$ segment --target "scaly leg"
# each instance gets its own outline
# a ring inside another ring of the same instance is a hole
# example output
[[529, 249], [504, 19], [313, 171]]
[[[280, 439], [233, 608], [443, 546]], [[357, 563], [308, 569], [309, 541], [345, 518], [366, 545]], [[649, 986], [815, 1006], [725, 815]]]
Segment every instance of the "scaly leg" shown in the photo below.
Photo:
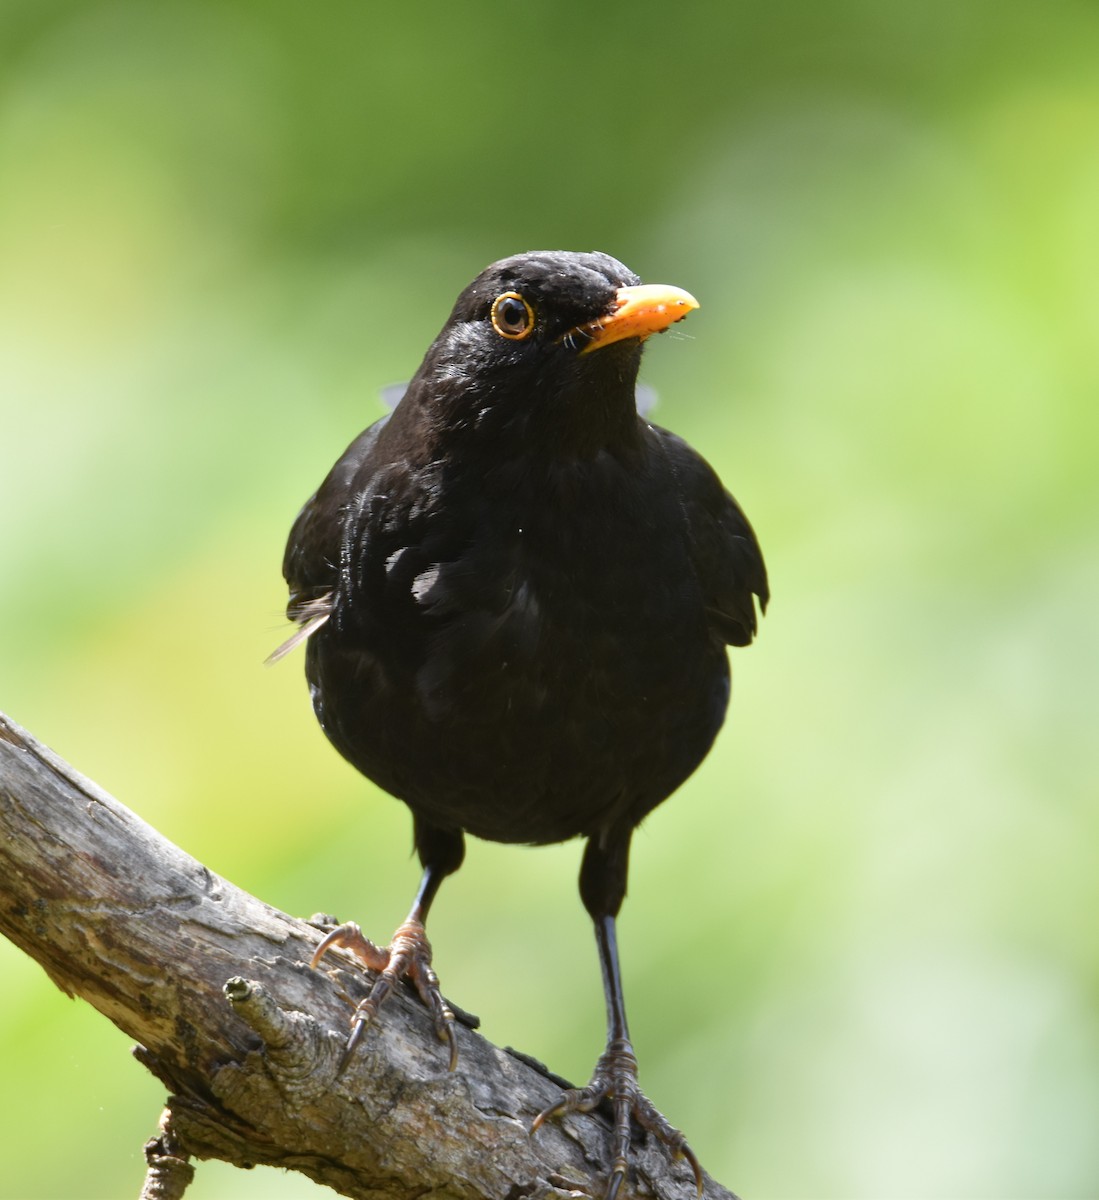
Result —
[[607, 1046], [597, 1062], [591, 1081], [585, 1088], [571, 1089], [534, 1119], [532, 1133], [548, 1118], [570, 1112], [590, 1112], [605, 1099], [610, 1100], [614, 1114], [613, 1163], [604, 1200], [615, 1200], [627, 1173], [631, 1138], [631, 1117], [663, 1143], [677, 1159], [686, 1159], [692, 1169], [699, 1197], [703, 1190], [702, 1168], [682, 1133], [670, 1125], [639, 1088], [637, 1061], [629, 1036], [616, 940], [615, 919], [625, 893], [630, 831], [622, 836], [599, 843], [593, 838], [588, 844], [581, 869], [580, 888], [584, 904], [593, 919], [601, 967], [607, 1011]]

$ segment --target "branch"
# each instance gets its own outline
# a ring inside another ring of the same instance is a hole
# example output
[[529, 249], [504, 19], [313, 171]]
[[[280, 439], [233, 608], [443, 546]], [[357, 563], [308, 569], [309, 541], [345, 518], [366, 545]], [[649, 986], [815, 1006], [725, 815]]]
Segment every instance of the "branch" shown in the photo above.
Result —
[[[265, 1164], [296, 1170], [346, 1196], [371, 1199], [439, 1195], [500, 1200], [602, 1194], [610, 1152], [610, 1125], [602, 1114], [568, 1116], [529, 1134], [532, 1117], [559, 1097], [562, 1082], [517, 1052], [497, 1048], [466, 1026], [459, 1026], [460, 1063], [451, 1074], [427, 1013], [411, 995], [393, 994], [373, 1035], [363, 1039], [343, 1073], [339, 1070], [351, 1007], [366, 993], [369, 977], [351, 962], [320, 972], [307, 966], [319, 937], [316, 926], [275, 910], [204, 868], [0, 713], [0, 931], [40, 963], [61, 990], [82, 997], [138, 1042], [134, 1054], [171, 1090], [158, 1137], [148, 1143], [144, 1197], [180, 1197], [192, 1174], [190, 1157], [222, 1159], [239, 1166]], [[695, 1193], [689, 1170], [651, 1139], [635, 1144], [632, 1171], [637, 1193], [687, 1199]], [[731, 1193], [708, 1180], [705, 1197], [730, 1199]]]

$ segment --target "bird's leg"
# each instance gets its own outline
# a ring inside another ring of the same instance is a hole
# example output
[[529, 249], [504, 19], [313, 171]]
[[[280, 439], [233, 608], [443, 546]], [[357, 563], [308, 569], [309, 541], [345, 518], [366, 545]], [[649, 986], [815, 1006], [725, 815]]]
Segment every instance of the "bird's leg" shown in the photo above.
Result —
[[458, 1046], [453, 1026], [455, 1017], [442, 995], [432, 964], [432, 949], [424, 928], [427, 913], [443, 879], [460, 865], [464, 851], [460, 834], [435, 836], [433, 830], [423, 834], [417, 822], [416, 841], [424, 866], [419, 888], [407, 918], [396, 930], [388, 947], [380, 947], [363, 935], [359, 926], [353, 922], [343, 924], [329, 932], [316, 949], [310, 964], [315, 968], [330, 949], [339, 946], [350, 951], [367, 969], [379, 973], [370, 992], [357, 1006], [352, 1018], [351, 1031], [344, 1052], [342, 1069], [364, 1032], [396, 985], [403, 978], [412, 983], [424, 1004], [432, 1014], [437, 1034], [449, 1047], [449, 1070], [455, 1070], [458, 1057]]
[[571, 1089], [534, 1119], [532, 1133], [548, 1118], [570, 1112], [590, 1112], [606, 1099], [611, 1105], [614, 1114], [613, 1163], [604, 1200], [615, 1200], [627, 1173], [631, 1138], [631, 1118], [661, 1141], [678, 1158], [686, 1159], [692, 1169], [699, 1197], [703, 1189], [702, 1168], [682, 1133], [670, 1124], [641, 1091], [638, 1080], [638, 1065], [628, 1031], [616, 936], [616, 914], [625, 893], [629, 832], [624, 837], [601, 847], [594, 838], [588, 844], [581, 872], [581, 894], [593, 920], [601, 967], [607, 1013], [607, 1044], [597, 1063], [590, 1083], [585, 1088]]

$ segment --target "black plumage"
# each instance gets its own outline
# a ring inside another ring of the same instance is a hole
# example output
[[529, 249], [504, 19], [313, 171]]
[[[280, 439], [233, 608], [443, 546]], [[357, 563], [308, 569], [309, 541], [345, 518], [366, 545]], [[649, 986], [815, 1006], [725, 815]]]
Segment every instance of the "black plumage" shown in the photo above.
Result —
[[607, 1195], [615, 1196], [627, 1167], [630, 1113], [698, 1168], [694, 1155], [638, 1089], [615, 950], [614, 920], [624, 895], [631, 833], [702, 761], [724, 719], [730, 689], [726, 645], [749, 644], [768, 594], [764, 563], [752, 528], [710, 467], [683, 440], [638, 416], [633, 397], [643, 341], [697, 306], [679, 289], [640, 286], [637, 277], [608, 255], [536, 251], [495, 262], [465, 289], [394, 411], [362, 433], [341, 457], [292, 527], [284, 563], [292, 616], [307, 636], [307, 674], [318, 720], [337, 749], [363, 773], [409, 806], [424, 874], [411, 914], [388, 949], [373, 946], [351, 925], [333, 932], [317, 952], [342, 943], [384, 975], [356, 1014], [352, 1045], [399, 976], [413, 980], [455, 1053], [450, 1017], [433, 975], [423, 922], [441, 879], [461, 865], [464, 833], [501, 842], [547, 843], [586, 837], [579, 889], [596, 928], [608, 1005], [608, 1045], [589, 1088], [567, 1096], [557, 1108], [587, 1108], [607, 1096], [615, 1109], [614, 1161]]

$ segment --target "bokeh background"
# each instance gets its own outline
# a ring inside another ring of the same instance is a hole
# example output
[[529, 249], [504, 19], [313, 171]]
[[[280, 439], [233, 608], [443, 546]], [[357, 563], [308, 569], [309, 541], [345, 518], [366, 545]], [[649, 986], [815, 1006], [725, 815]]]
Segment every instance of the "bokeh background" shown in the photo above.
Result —
[[[705, 766], [639, 833], [620, 937], [643, 1084], [716, 1176], [749, 1198], [1084, 1197], [1099, 1195], [1099, 785], [1095, 680], [1099, 657], [1099, 8], [1090, 3], [962, 2], [502, 4], [4, 0], [0, 24], [0, 707], [210, 867], [291, 913], [336, 912], [383, 938], [404, 914], [416, 879], [406, 811], [359, 779], [326, 744], [310, 713], [299, 659], [266, 671], [261, 662], [283, 635], [280, 554], [292, 516], [349, 439], [380, 412], [379, 389], [409, 376], [460, 288], [488, 261], [525, 248], [602, 249], [701, 298], [702, 310], [648, 350], [644, 375], [661, 395], [656, 417], [702, 448], [754, 519], [771, 568], [775, 601], [756, 646], [735, 654], [733, 718]], [[7, 1200], [136, 1195], [163, 1094], [115, 1029], [6, 943], [0, 946], [0, 1194]], [[574, 888], [579, 845], [533, 851], [476, 844], [432, 915], [438, 968], [448, 994], [483, 1017], [485, 1033], [586, 1080], [603, 1035], [593, 940]], [[319, 1196], [303, 1177], [202, 1165], [195, 1199]]]

